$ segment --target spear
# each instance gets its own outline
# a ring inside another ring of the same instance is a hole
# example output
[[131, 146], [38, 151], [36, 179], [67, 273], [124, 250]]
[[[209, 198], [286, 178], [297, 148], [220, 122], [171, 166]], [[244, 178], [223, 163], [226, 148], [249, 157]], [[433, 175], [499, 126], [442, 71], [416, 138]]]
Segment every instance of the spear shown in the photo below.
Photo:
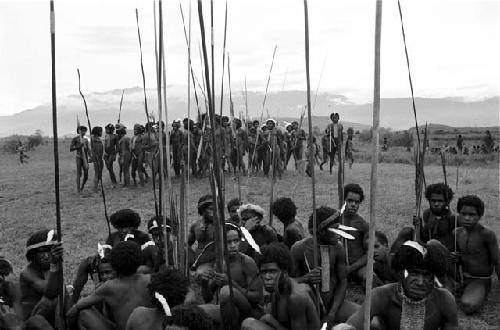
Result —
[[[307, 111], [308, 115], [309, 137], [309, 161], [311, 165], [310, 173], [311, 173], [312, 202], [313, 226], [313, 269], [317, 267], [318, 259], [318, 254], [317, 226], [316, 203], [316, 189], [314, 165], [313, 141], [312, 116], [311, 109], [311, 90], [310, 83], [309, 60], [309, 31], [308, 8], [307, 0], [304, 0], [305, 33], [305, 60], [306, 72], [307, 94]], [[316, 294], [318, 301], [322, 300], [317, 289]], [[318, 306], [318, 314], [319, 312], [319, 304]]]
[[149, 116], [147, 104], [146, 87], [144, 69], [143, 63], [142, 44], [140, 31], [138, 14], [138, 10], [136, 7], [136, 19], [138, 36], [140, 52], [140, 60], [142, 76], [143, 84], [144, 102], [145, 108], [145, 112], [148, 123], [149, 121]]
[[364, 330], [370, 329], [371, 315], [371, 310], [373, 275], [373, 262], [376, 221], [376, 208], [377, 186], [377, 171], [378, 165], [379, 143], [380, 106], [380, 52], [381, 34], [382, 12], [382, 0], [377, 0], [376, 5], [375, 34], [375, 45], [374, 50], [375, 54], [374, 65], [374, 88], [373, 111], [373, 124], [372, 147], [371, 167], [370, 190], [370, 215], [367, 265], [366, 288], [364, 306]]
[[237, 135], [235, 128], [234, 119], [234, 107], [232, 99], [231, 80], [230, 61], [230, 57], [228, 52], [228, 80], [229, 84], [230, 106], [230, 112], [231, 128], [233, 140], [235, 144], [236, 148], [237, 159], [236, 166], [236, 172], [235, 172], [237, 180], [238, 190], [238, 197], [241, 202], [241, 193], [240, 170], [240, 151], [238, 146]]
[[[97, 167], [97, 172], [99, 172], [94, 174], [96, 175], [101, 172], [101, 176], [98, 176], [98, 184], [100, 181], [103, 202], [104, 208], [104, 213], [107, 224], [108, 232], [109, 235], [111, 235], [111, 231], [110, 222], [108, 215], [104, 188], [102, 180], [102, 173], [100, 168], [101, 164], [99, 159], [97, 157], [92, 151], [91, 153], [91, 157], [96, 165]], [[79, 92], [83, 100], [86, 115], [88, 123], [90, 133], [92, 129], [89, 117], [88, 109], [85, 97], [81, 90], [80, 73], [79, 69], [77, 69], [78, 80], [78, 84]]]
[[125, 90], [122, 90], [122, 93], [120, 101], [119, 110], [118, 121], [116, 122], [120, 123], [121, 118], [121, 114], [123, 99]]
[[[51, 86], [52, 96], [52, 113], [53, 135], [54, 168], [54, 183], [56, 207], [56, 221], [57, 237], [59, 242], [62, 242], [61, 216], [60, 209], [59, 173], [58, 133], [57, 122], [57, 106], [56, 83], [56, 76], [55, 31], [55, 20], [54, 1], [50, 0], [50, 23], [51, 45], [51, 68], [52, 82]], [[61, 260], [59, 272], [60, 274], [58, 284], [58, 293], [59, 297], [58, 301], [60, 314], [59, 314], [61, 330], [65, 328], [65, 312], [63, 307], [64, 305], [64, 278], [62, 260]]]

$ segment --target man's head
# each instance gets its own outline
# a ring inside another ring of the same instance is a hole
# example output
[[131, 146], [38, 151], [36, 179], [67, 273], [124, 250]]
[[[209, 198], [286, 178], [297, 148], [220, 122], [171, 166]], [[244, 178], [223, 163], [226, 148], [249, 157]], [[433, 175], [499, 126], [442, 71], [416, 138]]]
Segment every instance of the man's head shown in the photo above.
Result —
[[414, 241], [406, 241], [396, 252], [391, 264], [393, 269], [400, 274], [402, 287], [406, 296], [414, 300], [421, 300], [428, 296], [431, 292], [434, 286], [434, 281], [435, 277], [440, 277], [446, 273], [447, 255], [446, 249], [439, 241], [431, 240], [426, 246]]
[[266, 121], [266, 126], [268, 130], [273, 130], [276, 126], [276, 121], [274, 119], [270, 118]]
[[280, 198], [275, 201], [272, 205], [272, 213], [283, 223], [290, 221], [293, 221], [296, 215], [296, 210], [297, 210], [296, 206], [292, 200], [292, 199], [286, 197]]
[[292, 266], [292, 262], [290, 253], [287, 247], [281, 243], [273, 243], [264, 246], [261, 250], [261, 254], [258, 258], [257, 261], [261, 277], [264, 283], [265, 291], [272, 292], [278, 288], [280, 279], [283, 275], [287, 275], [291, 272]]
[[300, 126], [299, 125], [298, 121], [293, 121], [292, 124], [292, 129], [296, 129]]
[[210, 318], [206, 312], [197, 305], [191, 304], [184, 305], [179, 305], [171, 309], [172, 315], [166, 319], [166, 329], [172, 329], [171, 326], [177, 326], [182, 329], [197, 330], [214, 330], [216, 329], [211, 318]]
[[239, 217], [241, 221], [241, 225], [244, 227], [247, 221], [251, 220], [255, 221], [257, 225], [261, 222], [264, 216], [264, 210], [260, 206], [253, 204], [247, 203], [249, 204], [244, 204], [239, 207], [238, 212]]
[[140, 124], [135, 124], [134, 127], [134, 135], [137, 135], [142, 134], [145, 130], [144, 126]]
[[196, 134], [197, 133], [199, 132], [199, 125], [197, 123], [193, 123], [192, 126], [192, 132]]
[[260, 124], [259, 120], [255, 120], [251, 123], [253, 123], [253, 127], [257, 129], [258, 129]]
[[27, 241], [26, 248], [26, 257], [29, 262], [33, 263], [39, 267], [43, 270], [47, 270], [50, 268], [51, 254], [52, 247], [57, 243], [57, 235], [54, 230], [45, 229], [36, 232], [29, 237]]
[[339, 114], [337, 113], [331, 113], [330, 116], [331, 121], [334, 123], [338, 123], [339, 119]]
[[228, 127], [229, 125], [229, 117], [227, 116], [222, 116], [222, 126], [224, 127]]
[[230, 254], [234, 254], [239, 252], [239, 248], [241, 240], [243, 236], [240, 228], [232, 223], [226, 223], [225, 226], [226, 226], [227, 248], [227, 249]]
[[425, 191], [425, 197], [428, 201], [432, 213], [439, 216], [444, 214], [448, 211], [449, 205], [454, 195], [452, 189], [444, 183], [438, 183], [434, 184], [428, 185]]
[[238, 225], [240, 224], [240, 219], [238, 214], [238, 210], [241, 205], [242, 204], [238, 198], [233, 198], [228, 202], [227, 206], [228, 214], [229, 212], [230, 221], [235, 224]]
[[118, 276], [128, 276], [134, 274], [137, 270], [137, 268], [141, 265], [142, 259], [141, 248], [138, 244], [133, 241], [123, 241], [114, 246], [110, 253], [110, 259], [112, 268], [115, 270]]
[[474, 195], [467, 195], [460, 198], [457, 203], [457, 211], [460, 216], [460, 222], [462, 226], [466, 229], [470, 229], [474, 227], [480, 220], [484, 213], [484, 203], [478, 196]]
[[115, 130], [115, 128], [113, 124], [110, 123], [106, 125], [105, 128], [105, 132], [108, 134], [112, 134]]
[[287, 123], [285, 126], [286, 131], [290, 133], [293, 129], [293, 127], [291, 123]]
[[127, 234], [130, 234], [140, 226], [141, 219], [138, 213], [130, 209], [123, 209], [118, 211], [111, 215], [110, 221], [114, 228], [118, 230], [123, 240]]
[[353, 216], [358, 212], [360, 204], [364, 201], [364, 193], [362, 188], [357, 184], [349, 184], [344, 187], [344, 198], [346, 205], [345, 210], [345, 214], [349, 216]]
[[115, 126], [116, 130], [116, 134], [121, 135], [126, 135], [126, 126], [120, 123], [117, 123]]
[[176, 131], [180, 128], [180, 126], [181, 120], [179, 119], [175, 120], [171, 123], [173, 124], [171, 125], [173, 130]]
[[[147, 226], [148, 232], [151, 236], [156, 246], [163, 246], [163, 241], [162, 232], [163, 224], [162, 220], [158, 217], [157, 216], [153, 216], [148, 222]], [[170, 220], [169, 218], [165, 218], [167, 224], [166, 228], [168, 232], [170, 229]]]
[[234, 121], [235, 129], [238, 129], [242, 127], [242, 121], [240, 119], [236, 118], [234, 118], [233, 123]]
[[199, 199], [198, 204], [198, 214], [202, 216], [205, 220], [210, 222], [213, 221], [214, 213], [214, 203], [212, 195], [204, 195]]
[[[387, 256], [388, 252], [388, 241], [387, 237], [383, 232], [379, 231], [375, 231], [374, 253], [374, 260], [378, 262], [381, 262], [385, 260]], [[368, 245], [368, 238], [366, 244]]]
[[13, 270], [12, 266], [9, 261], [2, 256], [0, 256], [0, 287], [1, 285], [7, 276], [13, 272]]
[[100, 260], [98, 267], [98, 275], [100, 282], [105, 282], [112, 279], [116, 278], [116, 272], [113, 268], [111, 264], [111, 261], [109, 257], [105, 257]]
[[101, 137], [102, 135], [102, 131], [103, 131], [102, 127], [98, 126], [96, 126], [92, 128], [91, 133], [94, 136]]
[[156, 293], [157, 293], [164, 297], [170, 308], [183, 304], [189, 289], [189, 284], [188, 280], [181, 271], [174, 269], [168, 269], [166, 270], [152, 274], [148, 287], [153, 303], [158, 309], [163, 310], [163, 307], [161, 303], [156, 297]]
[[[323, 206], [317, 209], [316, 208], [317, 231], [317, 236], [319, 244], [329, 245], [333, 245], [337, 244], [338, 240], [338, 235], [328, 230], [330, 228], [334, 227], [340, 223], [341, 216], [339, 211], [329, 207]], [[309, 218], [308, 225], [308, 229], [311, 234], [313, 234], [313, 214], [311, 214]]]
[[77, 126], [77, 134], [78, 132], [81, 136], [85, 136], [87, 131], [87, 127], [83, 126], [79, 126], [78, 128]]

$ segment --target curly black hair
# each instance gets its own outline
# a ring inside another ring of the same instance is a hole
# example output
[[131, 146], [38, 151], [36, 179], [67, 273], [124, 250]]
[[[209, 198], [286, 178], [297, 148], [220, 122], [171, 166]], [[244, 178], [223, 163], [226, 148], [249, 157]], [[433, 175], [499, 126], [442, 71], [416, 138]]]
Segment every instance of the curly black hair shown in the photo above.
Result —
[[[317, 224], [319, 224], [327, 219], [335, 213], [338, 211], [334, 209], [326, 206], [321, 206], [320, 208], [316, 209], [316, 212]], [[308, 221], [308, 229], [311, 233], [312, 232], [313, 226], [313, 215], [311, 212], [311, 214]], [[339, 215], [338, 221], [340, 221], [340, 217]]]
[[111, 215], [110, 220], [111, 224], [117, 229], [128, 227], [138, 228], [140, 225], [141, 219], [138, 213], [130, 209], [121, 209]]
[[98, 126], [96, 126], [92, 128], [91, 133], [93, 135], [97, 135], [101, 136], [103, 131], [102, 127]]
[[125, 275], [125, 276], [134, 274], [137, 270], [137, 268], [141, 265], [142, 259], [141, 249], [140, 245], [132, 241], [121, 241], [111, 250], [109, 258], [110, 258], [112, 268], [120, 275]]
[[227, 205], [227, 210], [230, 211], [230, 209], [234, 206], [238, 206], [238, 207], [242, 205], [241, 201], [237, 198], [234, 198], [230, 200]]
[[432, 184], [426, 187], [425, 194], [425, 198], [429, 201], [431, 197], [431, 194], [436, 194], [443, 195], [447, 201], [449, 203], [453, 198], [454, 194], [452, 190], [449, 186], [444, 183], [435, 183], [437, 184]]
[[383, 232], [379, 231], [375, 231], [374, 235], [376, 240], [383, 245], [388, 245], [388, 239], [386, 235]]
[[297, 208], [295, 204], [292, 199], [287, 197], [283, 197], [276, 200], [272, 205], [272, 213], [282, 222], [289, 220], [295, 217]]
[[352, 184], [352, 183], [344, 186], [344, 199], [348, 194], [350, 192], [361, 195], [360, 196], [360, 202], [363, 202], [364, 198], [364, 193], [362, 187], [357, 184]]
[[244, 237], [243, 236], [241, 229], [237, 226], [232, 223], [228, 222], [225, 223], [226, 231], [226, 235], [229, 231], [234, 230], [232, 231], [237, 231], [239, 239], [240, 238]]
[[446, 273], [447, 257], [447, 253], [446, 249], [439, 241], [431, 240], [426, 245], [422, 245], [427, 251], [424, 256], [417, 250], [411, 246], [403, 245], [396, 251], [391, 263], [392, 268], [397, 272], [407, 269], [415, 268], [424, 269], [429, 271], [438, 277], [442, 276]]
[[0, 275], [6, 276], [13, 272], [13, 270], [12, 266], [9, 261], [2, 256], [0, 256]]
[[[48, 229], [44, 229], [36, 232], [31, 235], [28, 239], [26, 244], [26, 248], [32, 245], [46, 241], [47, 239], [48, 233], [51, 231]], [[33, 262], [34, 261], [34, 257], [38, 250], [39, 249], [30, 249], [30, 250], [26, 252], [26, 257], [29, 262]], [[57, 233], [55, 233], [52, 240], [56, 241], [57, 239]]]
[[163, 308], [160, 302], [155, 297], [155, 292], [157, 292], [165, 298], [170, 308], [172, 308], [183, 303], [188, 292], [189, 286], [188, 279], [178, 270], [172, 269], [168, 269], [158, 273], [152, 273], [150, 283], [148, 286], [153, 302], [157, 308], [161, 309]]
[[203, 215], [204, 210], [207, 208], [210, 203], [213, 203], [213, 199], [212, 195], [208, 194], [201, 197], [200, 198], [198, 202], [198, 213], [199, 215]]
[[292, 260], [290, 252], [287, 247], [284, 243], [275, 242], [270, 244], [266, 245], [261, 248], [261, 254], [257, 256], [257, 262], [259, 269], [263, 264], [270, 263], [276, 263], [280, 269], [288, 272], [289, 274], [292, 270]]
[[479, 216], [483, 216], [484, 214], [484, 203], [478, 196], [474, 195], [467, 195], [460, 198], [459, 199], [457, 203], [457, 213], [458, 211], [459, 213], [463, 206], [470, 206], [475, 208]]
[[216, 330], [215, 326], [212, 320], [205, 311], [198, 306], [193, 304], [187, 305], [179, 305], [171, 309], [172, 315], [166, 319], [163, 325], [165, 327], [171, 325], [179, 326], [191, 330]]

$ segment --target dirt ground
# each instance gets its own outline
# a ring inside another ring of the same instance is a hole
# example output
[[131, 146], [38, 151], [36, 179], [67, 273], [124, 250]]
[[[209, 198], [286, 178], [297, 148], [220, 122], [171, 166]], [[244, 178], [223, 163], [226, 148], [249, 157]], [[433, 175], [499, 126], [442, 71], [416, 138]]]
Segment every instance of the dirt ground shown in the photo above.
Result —
[[[55, 228], [54, 172], [52, 146], [43, 146], [31, 153], [28, 165], [18, 165], [16, 155], [0, 155], [0, 222], [3, 226], [0, 236], [0, 254], [5, 256], [13, 263], [16, 278], [26, 262], [24, 251], [27, 238], [32, 232], [44, 228]], [[61, 144], [60, 149], [60, 175], [62, 231], [65, 250], [64, 265], [65, 283], [71, 283], [78, 263], [83, 258], [96, 252], [97, 242], [103, 242], [107, 235], [107, 230], [101, 195], [92, 193], [93, 168], [89, 172], [89, 182], [83, 194], [76, 194], [74, 154], [69, 153], [69, 144]], [[392, 241], [401, 227], [410, 225], [415, 206], [414, 179], [414, 166], [401, 164], [380, 164], [378, 175], [376, 229], [384, 231]], [[499, 174], [498, 168], [482, 168], [476, 167], [460, 167], [457, 196], [473, 193], [479, 195], [485, 202], [487, 208], [481, 223], [493, 229], [498, 236], [500, 232]], [[143, 220], [141, 226], [144, 230], [147, 219], [154, 215], [154, 202], [151, 184], [143, 188], [112, 188], [108, 175], [104, 172], [104, 181], [109, 215], [120, 208], [132, 208], [140, 214]], [[289, 171], [274, 185], [275, 197], [290, 196], [298, 206], [298, 218], [305, 223], [312, 209], [311, 180], [294, 172], [289, 165]], [[500, 329], [500, 286], [496, 277], [488, 301], [479, 313], [469, 317], [460, 313], [460, 324], [462, 329]], [[259, 175], [241, 178], [243, 200], [261, 205], [266, 211], [268, 217], [270, 189], [270, 180]], [[337, 176], [316, 169], [316, 205], [337, 206]], [[369, 216], [370, 163], [355, 163], [352, 169], [346, 169], [345, 183], [360, 183], [367, 195], [360, 209], [361, 214], [368, 222]], [[189, 222], [198, 218], [196, 204], [199, 197], [209, 192], [208, 180], [203, 179], [190, 182], [188, 200]], [[441, 166], [427, 166], [425, 170], [427, 183], [444, 181]], [[225, 191], [226, 201], [237, 196], [237, 185], [234, 177], [227, 175], [225, 179]], [[352, 284], [348, 290], [348, 297], [358, 302], [363, 301], [363, 289]], [[448, 181], [455, 191], [456, 167], [449, 166], [448, 171]], [[179, 183], [174, 179], [174, 191], [179, 195]], [[452, 208], [455, 209], [457, 197], [452, 201]], [[277, 229], [281, 230], [279, 223], [275, 222]]]

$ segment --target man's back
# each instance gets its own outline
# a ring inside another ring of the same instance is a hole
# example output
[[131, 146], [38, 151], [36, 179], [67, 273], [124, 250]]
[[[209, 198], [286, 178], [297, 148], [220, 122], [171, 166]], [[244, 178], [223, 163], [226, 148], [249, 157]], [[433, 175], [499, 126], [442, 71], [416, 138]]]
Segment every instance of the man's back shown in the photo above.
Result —
[[157, 308], [137, 307], [132, 313], [127, 323], [126, 330], [163, 330], [163, 322], [165, 318], [165, 313]]

